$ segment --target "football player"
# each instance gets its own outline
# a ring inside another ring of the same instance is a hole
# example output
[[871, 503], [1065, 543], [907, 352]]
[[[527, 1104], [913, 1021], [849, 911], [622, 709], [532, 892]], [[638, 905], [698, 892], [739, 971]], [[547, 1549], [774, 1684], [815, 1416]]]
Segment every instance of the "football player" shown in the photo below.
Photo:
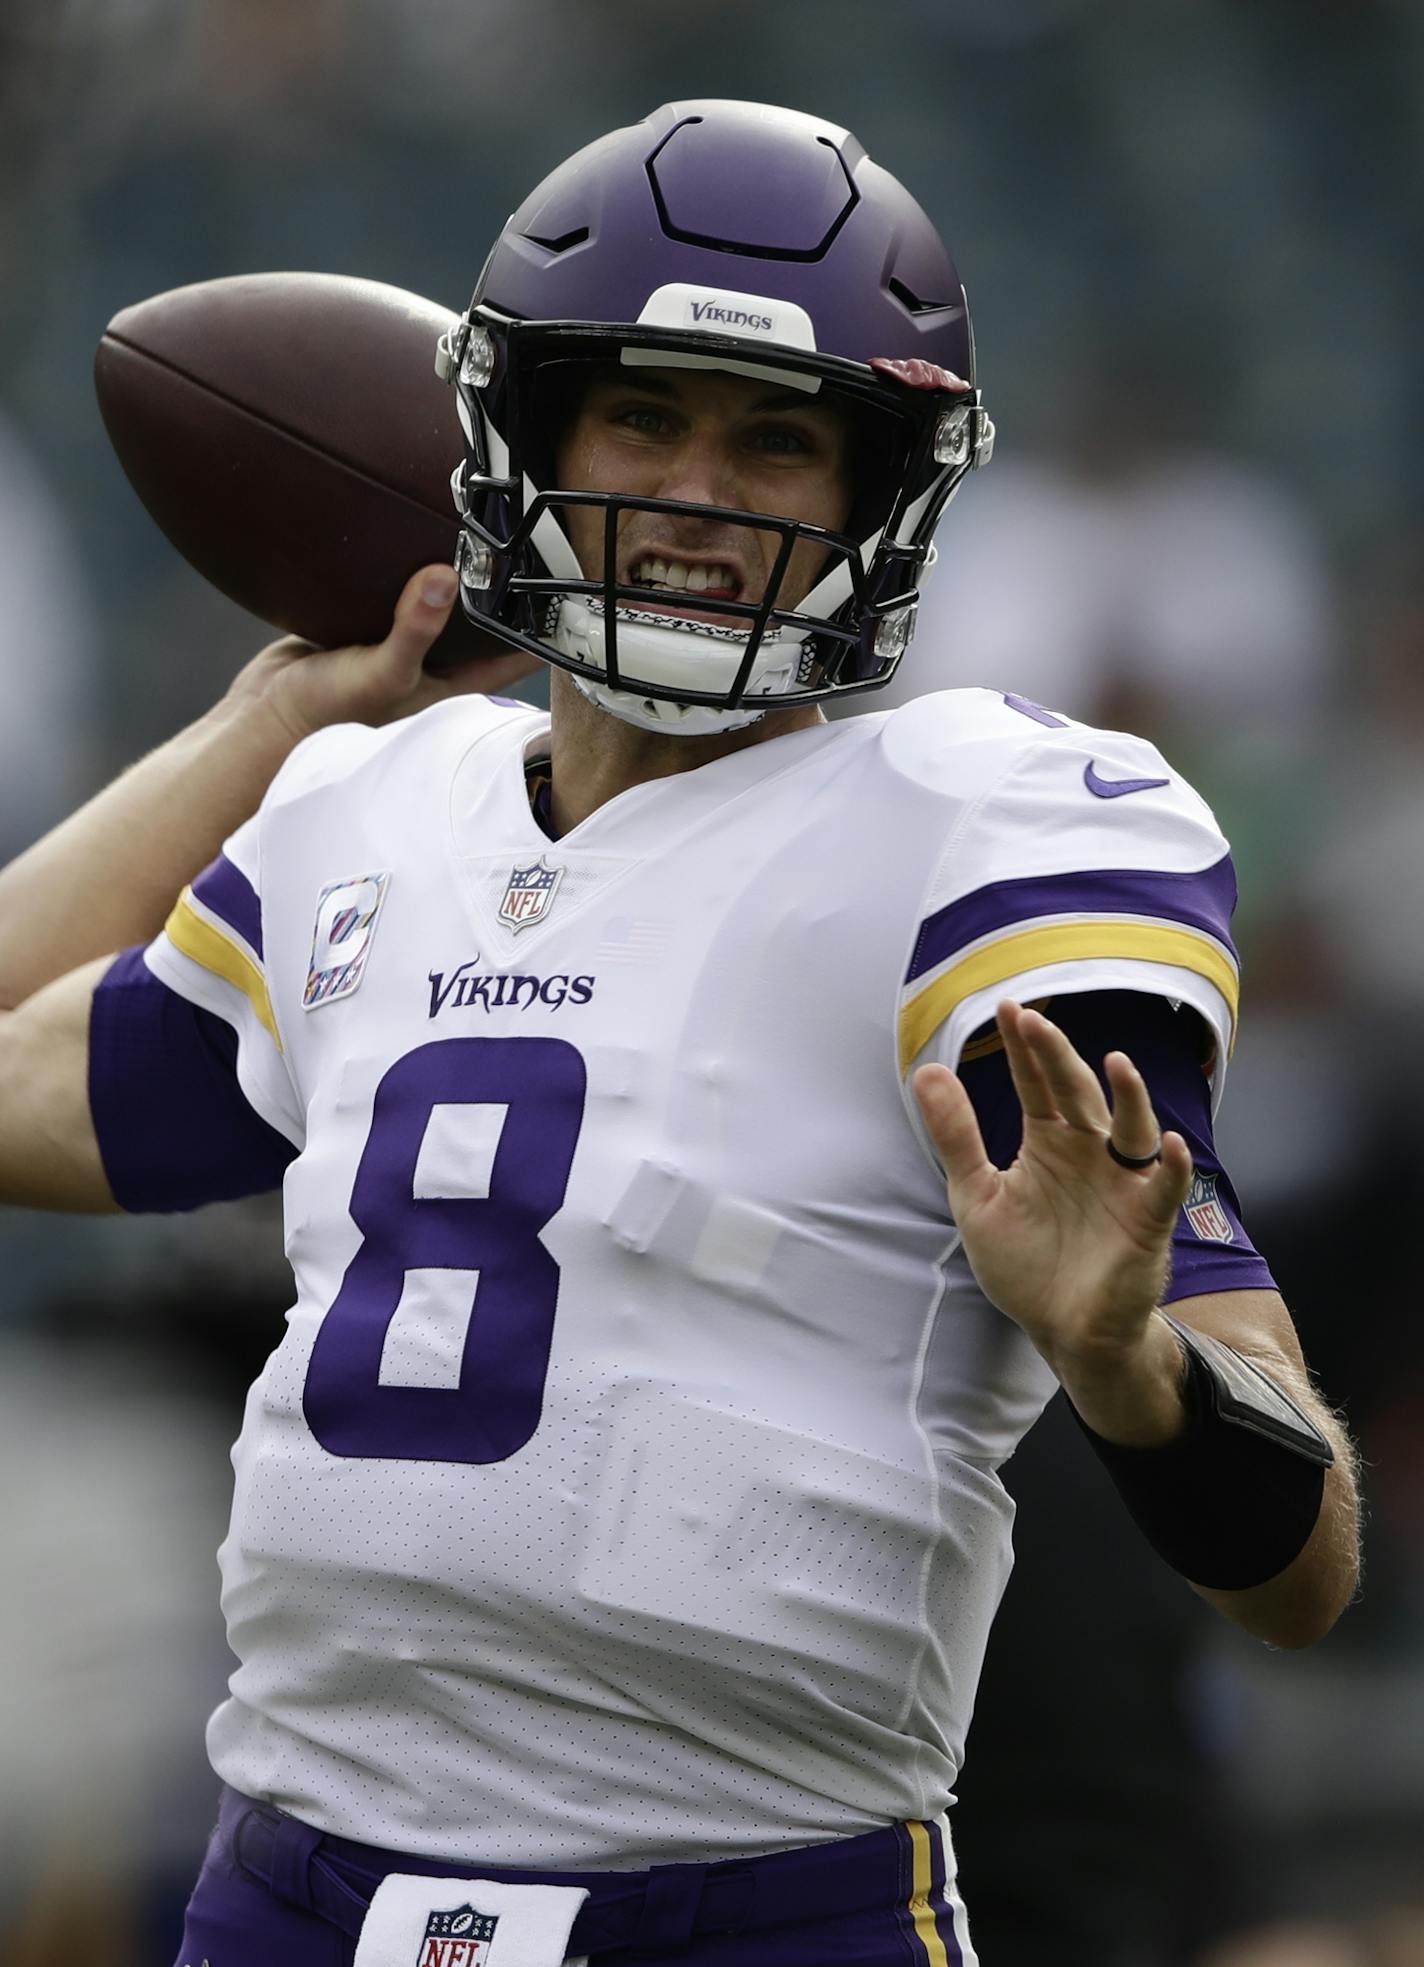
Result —
[[1209, 810], [1149, 745], [983, 687], [828, 723], [821, 705], [875, 689], [904, 657], [941, 512], [991, 447], [961, 281], [925, 213], [843, 130], [784, 109], [716, 101], [672, 105], [569, 159], [511, 217], [441, 358], [464, 421], [459, 598], [476, 622], [552, 665], [552, 715], [467, 695], [415, 709], [421, 658], [452, 604], [449, 569], [417, 576], [375, 651], [267, 650], [218, 707], [5, 876], [0, 1182], [13, 1201], [79, 1209], [171, 1210], [282, 1185], [296, 1298], [244, 1417], [222, 1574], [236, 1673], [209, 1732], [225, 1800], [188, 1918], [181, 1961], [551, 1967], [565, 1957], [737, 1967], [973, 1961], [945, 1820], [987, 1636], [1011, 1558], [1001, 1465], [1060, 1383], [1149, 1543], [1225, 1616], [1277, 1645], [1306, 1645], [1330, 1627], [1355, 1586], [1354, 1494], [1347, 1443], [1309, 1385], [1288, 1315], [1245, 1231], [1210, 1129], [1237, 1026], [1231, 861]]

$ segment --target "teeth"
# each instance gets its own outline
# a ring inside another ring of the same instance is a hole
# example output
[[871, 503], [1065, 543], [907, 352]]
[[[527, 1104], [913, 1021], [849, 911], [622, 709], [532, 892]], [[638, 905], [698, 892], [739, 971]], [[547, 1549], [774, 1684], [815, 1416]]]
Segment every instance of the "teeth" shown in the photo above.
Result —
[[700, 566], [648, 556], [633, 568], [631, 577], [636, 583], [656, 585], [675, 591], [703, 592], [708, 589], [722, 589], [735, 591], [739, 584], [731, 569], [723, 565]]

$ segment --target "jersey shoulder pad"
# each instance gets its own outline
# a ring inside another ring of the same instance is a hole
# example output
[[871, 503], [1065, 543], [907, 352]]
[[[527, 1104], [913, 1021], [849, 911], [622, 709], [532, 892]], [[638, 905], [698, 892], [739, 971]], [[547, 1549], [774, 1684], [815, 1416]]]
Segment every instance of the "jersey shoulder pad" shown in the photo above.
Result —
[[414, 751], [426, 770], [437, 752], [459, 757], [473, 743], [499, 730], [536, 726], [544, 714], [531, 706], [474, 695], [448, 698], [414, 715], [380, 727], [351, 723], [328, 726], [299, 743], [276, 775], [263, 803], [269, 811], [351, 778], [367, 768], [398, 765]]
[[[944, 774], [945, 790], [965, 794], [926, 891], [902, 997], [901, 1056], [907, 1062], [949, 1021], [951, 1049], [990, 1017], [1001, 996], [1024, 1001], [1084, 989], [1136, 988], [1195, 1004], [1217, 1034], [1223, 1054], [1233, 1041], [1239, 974], [1229, 929], [1237, 891], [1227, 844], [1206, 803], [1146, 739], [1098, 729], [985, 692], [956, 692], [974, 699], [935, 761], [923, 740], [954, 706], [942, 698], [923, 715], [916, 733], [919, 772]], [[1028, 736], [1005, 724], [1011, 716]]]
[[[1058, 866], [1145, 857], [1194, 864], [1205, 853], [1218, 860], [1228, 849], [1209, 806], [1150, 741], [1130, 733], [1098, 729], [1010, 694], [977, 688], [929, 694], [899, 707], [884, 720], [881, 740], [886, 758], [898, 775], [951, 799], [964, 817], [955, 836], [961, 845], [971, 827], [977, 851], [999, 868], [1023, 862]], [[969, 870], [977, 880], [984, 867], [977, 855]], [[968, 865], [962, 853], [956, 857], [959, 871]]]
[[1021, 756], [1034, 750], [1055, 731], [1082, 731], [1088, 728], [1058, 712], [1050, 712], [1022, 698], [983, 688], [964, 688], [931, 693], [896, 707], [882, 719], [882, 744], [885, 757], [895, 773], [921, 787], [941, 791], [960, 803], [993, 785]]

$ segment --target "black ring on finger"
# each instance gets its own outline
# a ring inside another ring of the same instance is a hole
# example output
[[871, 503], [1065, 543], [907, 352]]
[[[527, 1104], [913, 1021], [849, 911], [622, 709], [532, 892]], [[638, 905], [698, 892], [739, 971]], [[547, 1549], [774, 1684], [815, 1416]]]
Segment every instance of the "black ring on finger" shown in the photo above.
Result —
[[1109, 1157], [1120, 1166], [1131, 1169], [1143, 1169], [1161, 1160], [1162, 1152], [1162, 1137], [1160, 1133], [1157, 1142], [1152, 1151], [1142, 1155], [1131, 1155], [1119, 1149], [1109, 1134], [1105, 1143]]

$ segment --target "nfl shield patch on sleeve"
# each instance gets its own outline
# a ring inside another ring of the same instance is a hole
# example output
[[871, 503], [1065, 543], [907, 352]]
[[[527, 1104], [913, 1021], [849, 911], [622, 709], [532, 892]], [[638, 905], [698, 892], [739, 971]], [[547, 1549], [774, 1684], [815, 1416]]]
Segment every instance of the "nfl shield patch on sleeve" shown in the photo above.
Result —
[[1217, 1194], [1217, 1176], [1194, 1173], [1184, 1212], [1198, 1239], [1229, 1243], [1234, 1240], [1234, 1227]]
[[390, 881], [388, 870], [328, 883], [319, 894], [309, 971], [303, 993], [303, 1009], [310, 1010], [352, 994], [361, 982], [380, 910]]

